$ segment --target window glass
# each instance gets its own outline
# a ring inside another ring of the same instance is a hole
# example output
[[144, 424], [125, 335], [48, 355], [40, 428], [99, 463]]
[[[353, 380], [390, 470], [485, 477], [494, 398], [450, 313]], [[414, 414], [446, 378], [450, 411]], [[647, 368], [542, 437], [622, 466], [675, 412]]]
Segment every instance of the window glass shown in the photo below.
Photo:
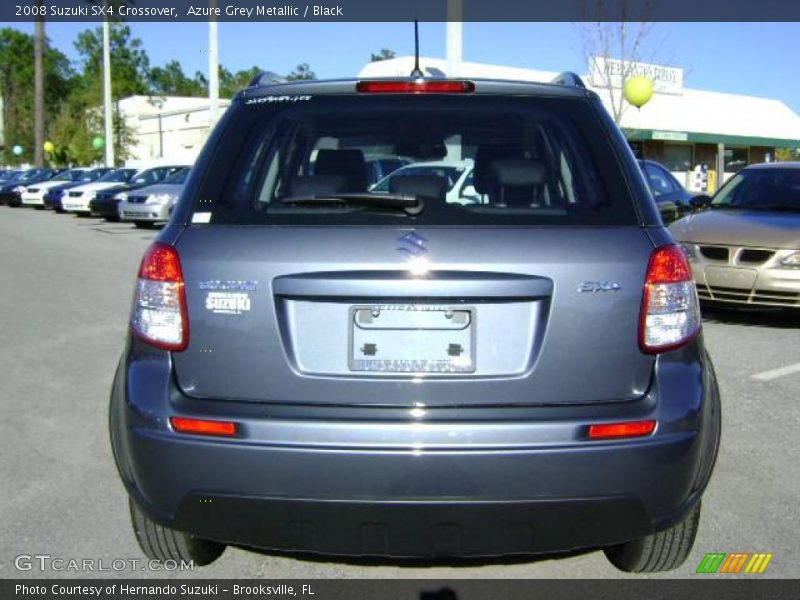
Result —
[[[310, 97], [303, 102], [237, 104], [230, 113], [220, 140], [208, 158], [208, 169], [194, 194], [197, 211], [212, 212], [211, 223], [397, 224], [398, 212], [386, 207], [393, 177], [418, 176], [403, 184], [403, 196], [416, 195], [424, 200], [425, 209], [414, 217], [415, 222], [431, 224], [633, 224], [636, 218], [632, 202], [602, 126], [587, 101], [577, 99], [487, 96], [341, 96]], [[400, 162], [406, 165], [370, 187], [368, 163], [370, 155]], [[469, 175], [476, 194], [470, 202], [458, 199]], [[215, 199], [197, 206], [197, 197]]]

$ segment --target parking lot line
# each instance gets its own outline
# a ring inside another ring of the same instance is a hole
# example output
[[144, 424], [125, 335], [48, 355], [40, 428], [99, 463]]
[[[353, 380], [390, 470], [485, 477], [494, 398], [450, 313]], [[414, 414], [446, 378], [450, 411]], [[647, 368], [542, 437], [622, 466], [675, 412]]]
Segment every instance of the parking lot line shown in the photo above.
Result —
[[787, 366], [759, 373], [752, 376], [751, 379], [762, 381], [768, 381], [799, 372], [800, 372], [800, 362]]

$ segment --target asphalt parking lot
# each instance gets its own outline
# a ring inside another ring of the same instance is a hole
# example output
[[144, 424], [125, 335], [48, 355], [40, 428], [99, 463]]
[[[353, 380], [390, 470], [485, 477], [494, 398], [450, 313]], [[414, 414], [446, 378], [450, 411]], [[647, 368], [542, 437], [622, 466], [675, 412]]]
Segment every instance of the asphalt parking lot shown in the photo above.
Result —
[[[0, 577], [93, 576], [74, 572], [15, 570], [15, 556], [41, 554], [68, 559], [102, 559], [107, 566], [115, 559], [143, 559], [129, 526], [126, 498], [113, 463], [107, 435], [107, 400], [113, 374], [122, 347], [137, 264], [154, 233], [119, 224], [34, 210], [0, 207], [0, 346], [2, 418], [0, 422], [0, 519]], [[704, 333], [717, 369], [723, 396], [723, 438], [716, 471], [705, 497], [699, 534], [691, 557], [682, 568], [664, 576], [691, 577], [706, 552], [768, 552], [774, 555], [763, 577], [798, 577], [800, 556], [800, 482], [798, 434], [800, 423], [800, 367], [800, 325], [800, 314], [706, 312]], [[94, 574], [98, 576], [201, 576], [235, 578], [478, 578], [621, 577], [600, 552], [528, 561], [452, 564], [392, 564], [358, 561], [343, 563], [317, 558], [266, 555], [232, 547], [214, 565], [187, 573], [154, 573], [138, 569]]]

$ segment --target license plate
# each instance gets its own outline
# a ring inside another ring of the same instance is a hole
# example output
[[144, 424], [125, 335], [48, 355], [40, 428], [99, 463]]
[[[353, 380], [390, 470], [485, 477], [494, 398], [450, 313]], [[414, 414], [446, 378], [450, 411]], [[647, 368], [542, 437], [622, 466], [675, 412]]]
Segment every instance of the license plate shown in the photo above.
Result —
[[729, 267], [717, 267], [707, 266], [705, 269], [705, 278], [708, 285], [715, 287], [727, 287], [748, 290], [752, 289], [755, 283], [757, 276], [757, 271], [752, 269]]
[[367, 305], [350, 307], [350, 333], [349, 368], [353, 371], [369, 371], [393, 373], [469, 373], [475, 371], [475, 311], [473, 307], [433, 305]]

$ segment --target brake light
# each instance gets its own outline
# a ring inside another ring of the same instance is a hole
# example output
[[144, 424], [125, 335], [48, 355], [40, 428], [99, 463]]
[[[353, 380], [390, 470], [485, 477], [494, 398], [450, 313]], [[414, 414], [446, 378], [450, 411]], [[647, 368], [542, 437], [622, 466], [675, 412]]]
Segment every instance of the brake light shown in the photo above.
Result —
[[183, 351], [188, 344], [189, 332], [184, 283], [180, 261], [177, 251], [174, 247], [160, 243], [154, 243], [146, 252], [141, 264], [138, 276], [131, 320], [131, 326], [134, 333], [146, 342], [161, 349], [172, 351]]
[[471, 93], [475, 91], [475, 84], [470, 81], [440, 80], [410, 80], [408, 81], [361, 81], [356, 84], [356, 91], [360, 93], [410, 93], [414, 94], [437, 93]]
[[670, 245], [656, 248], [651, 255], [646, 276], [641, 310], [639, 340], [641, 351], [648, 353], [658, 353], [676, 349], [690, 342], [700, 330], [701, 324], [699, 304], [690, 266], [684, 254], [677, 245]]
[[644, 420], [640, 421], [596, 424], [590, 426], [588, 432], [589, 438], [594, 440], [605, 439], [612, 439], [634, 437], [642, 437], [652, 434], [656, 426], [656, 420]]
[[230, 437], [237, 435], [237, 426], [235, 422], [206, 420], [178, 417], [170, 417], [170, 423], [172, 427], [176, 432], [203, 435], [223, 436]]

